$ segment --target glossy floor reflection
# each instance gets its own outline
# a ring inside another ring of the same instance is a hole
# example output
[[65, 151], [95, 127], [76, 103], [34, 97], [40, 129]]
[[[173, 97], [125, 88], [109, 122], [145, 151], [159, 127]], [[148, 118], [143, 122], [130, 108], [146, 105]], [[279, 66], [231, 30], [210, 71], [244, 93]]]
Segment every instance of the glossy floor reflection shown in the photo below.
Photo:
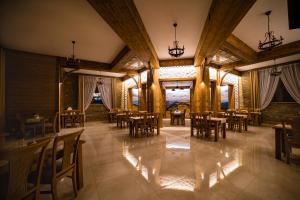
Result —
[[[274, 134], [272, 128], [262, 127], [250, 127], [248, 132], [240, 133], [227, 131], [227, 139], [222, 139], [218, 142], [213, 142], [213, 137], [209, 140], [204, 140], [191, 137], [189, 127], [166, 127], [161, 130], [161, 136], [138, 138], [129, 138], [127, 129], [120, 129], [114, 124], [95, 122], [87, 123], [83, 137], [87, 142], [84, 146], [84, 187], [80, 192], [77, 199], [207, 199], [297, 199], [300, 195], [300, 166], [293, 164], [289, 166], [282, 161], [274, 159]], [[73, 199], [71, 184], [68, 180], [64, 180], [58, 188], [60, 199]]]

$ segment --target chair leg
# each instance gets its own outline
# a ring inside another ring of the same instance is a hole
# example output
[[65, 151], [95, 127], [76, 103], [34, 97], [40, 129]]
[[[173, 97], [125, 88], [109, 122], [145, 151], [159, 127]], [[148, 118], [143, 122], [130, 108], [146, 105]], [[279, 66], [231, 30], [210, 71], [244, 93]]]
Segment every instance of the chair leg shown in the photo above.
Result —
[[53, 200], [56, 200], [57, 198], [57, 187], [56, 183], [52, 183], [51, 186], [51, 192]]
[[76, 172], [76, 167], [74, 167], [72, 174], [72, 178], [73, 188], [75, 196], [76, 198], [77, 196], [77, 184], [76, 177], [77, 179]]

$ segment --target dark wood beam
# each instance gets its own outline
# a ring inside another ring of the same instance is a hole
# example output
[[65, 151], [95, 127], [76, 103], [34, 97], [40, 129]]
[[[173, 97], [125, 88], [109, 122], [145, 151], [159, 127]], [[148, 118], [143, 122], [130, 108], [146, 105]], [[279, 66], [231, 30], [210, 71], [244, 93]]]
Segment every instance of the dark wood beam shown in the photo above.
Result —
[[89, 70], [104, 71], [111, 71], [111, 65], [107, 63], [98, 62], [85, 60], [80, 60], [80, 65], [77, 67], [71, 67], [66, 65], [66, 63], [67, 59], [64, 57], [57, 57], [57, 61], [60, 66], [66, 68], [70, 68], [85, 69]]
[[254, 64], [270, 60], [284, 57], [289, 56], [300, 53], [300, 40], [298, 41], [296, 41], [282, 45], [271, 50], [267, 51], [262, 51], [257, 53], [257, 59], [251, 62], [238, 61], [236, 62], [221, 66], [221, 69], [224, 70], [234, 69], [235, 67], [239, 67], [247, 65]]
[[128, 47], [124, 47], [116, 57], [111, 64], [112, 68], [111, 67], [112, 71], [113, 71], [117, 72], [127, 70], [125, 69], [127, 65], [131, 65], [130, 64], [135, 57], [136, 59], [136, 56], [133, 51], [131, 51]]
[[114, 59], [111, 64], [112, 67], [116, 66], [122, 59], [125, 55], [129, 53], [130, 50], [128, 46], [125, 46], [118, 54]]
[[256, 1], [257, 0], [225, 0], [227, 1], [221, 0], [213, 0], [203, 30], [196, 50], [195, 57], [194, 66], [200, 66], [207, 57], [211, 57], [215, 55], [222, 45], [226, 39], [227, 39], [234, 29]]
[[[259, 52], [257, 56], [258, 58], [255, 63], [261, 62], [274, 59], [280, 58], [288, 56], [295, 54], [300, 53], [300, 40], [299, 40], [297, 41], [296, 41], [282, 45], [273, 49], [269, 51], [263, 51]], [[253, 64], [252, 62], [251, 64]]]
[[231, 34], [222, 45], [221, 49], [229, 53], [246, 62], [252, 62], [256, 60], [257, 59], [257, 55], [256, 51], [251, 48], [237, 37]]
[[117, 34], [127, 45], [142, 62], [146, 63], [150, 62], [155, 68], [159, 68], [159, 63], [156, 52], [147, 32], [136, 7], [133, 0], [88, 0], [92, 6], [99, 14], [111, 27]]
[[194, 58], [186, 58], [182, 59], [178, 59], [166, 60], [161, 60], [160, 59], [159, 64], [161, 67], [176, 66], [180, 66], [193, 65], [194, 63]]

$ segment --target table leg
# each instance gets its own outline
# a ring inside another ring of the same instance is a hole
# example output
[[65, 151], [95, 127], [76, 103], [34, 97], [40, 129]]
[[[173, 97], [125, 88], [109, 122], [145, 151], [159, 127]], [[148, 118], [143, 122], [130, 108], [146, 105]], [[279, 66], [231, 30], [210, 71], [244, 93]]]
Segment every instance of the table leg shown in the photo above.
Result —
[[219, 133], [218, 130], [218, 124], [216, 121], [215, 126], [215, 142], [219, 141], [218, 140]]
[[83, 189], [83, 169], [82, 152], [82, 143], [79, 142], [78, 146], [78, 150], [77, 154], [78, 154], [77, 156], [78, 158], [76, 162], [77, 162], [76, 172], [77, 182], [77, 188], [79, 191], [82, 187]]
[[279, 129], [275, 129], [275, 158], [281, 160], [281, 130]]
[[223, 123], [222, 126], [222, 131], [223, 133], [222, 132], [223, 136], [224, 140], [226, 137], [226, 123]]
[[248, 122], [248, 118], [246, 118], [245, 117], [244, 122], [245, 131], [247, 131]]
[[239, 132], [242, 132], [242, 121], [239, 117]]
[[157, 135], [161, 134], [160, 133], [160, 130], [159, 119], [157, 119], [157, 124], [156, 122], [157, 126]]

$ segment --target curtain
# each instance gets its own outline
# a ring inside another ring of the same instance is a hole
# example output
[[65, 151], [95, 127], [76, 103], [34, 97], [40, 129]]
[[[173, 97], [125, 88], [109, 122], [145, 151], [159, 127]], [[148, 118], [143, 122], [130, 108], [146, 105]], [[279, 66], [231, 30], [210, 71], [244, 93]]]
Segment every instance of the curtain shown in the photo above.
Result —
[[260, 109], [262, 110], [266, 108], [271, 102], [277, 88], [280, 76], [271, 76], [270, 74], [272, 70], [272, 68], [266, 68], [268, 69], [259, 70], [259, 82], [260, 94], [259, 92], [260, 100]]
[[94, 76], [84, 76], [84, 110], [88, 110], [87, 109], [91, 103], [93, 96], [94, 93], [96, 88], [98, 78]]
[[296, 64], [291, 64], [287, 66], [282, 68], [281, 79], [285, 87], [289, 93], [298, 104], [300, 104], [300, 63], [294, 63]]
[[256, 71], [250, 71], [250, 83], [251, 89], [250, 93], [251, 99], [251, 106], [255, 111], [255, 109], [259, 109], [260, 108], [259, 97], [259, 89], [258, 72]]
[[101, 93], [102, 101], [104, 105], [107, 109], [112, 109], [112, 78], [100, 78], [99, 80], [100, 84], [97, 85], [98, 87], [99, 92]]

